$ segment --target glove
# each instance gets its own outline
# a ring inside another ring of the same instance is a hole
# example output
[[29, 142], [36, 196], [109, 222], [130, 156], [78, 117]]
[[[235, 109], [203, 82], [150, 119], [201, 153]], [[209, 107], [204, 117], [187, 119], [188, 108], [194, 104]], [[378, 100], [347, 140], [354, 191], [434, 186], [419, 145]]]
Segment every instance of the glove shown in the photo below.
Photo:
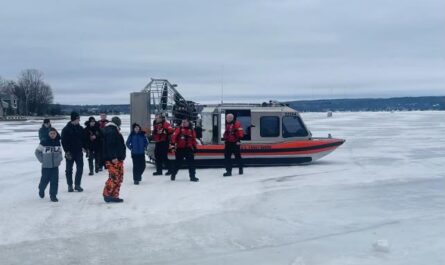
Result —
[[172, 144], [169, 146], [169, 150], [172, 152], [175, 152], [176, 150], [176, 146]]
[[72, 160], [72, 156], [70, 152], [66, 152], [65, 154], [65, 158], [68, 160]]

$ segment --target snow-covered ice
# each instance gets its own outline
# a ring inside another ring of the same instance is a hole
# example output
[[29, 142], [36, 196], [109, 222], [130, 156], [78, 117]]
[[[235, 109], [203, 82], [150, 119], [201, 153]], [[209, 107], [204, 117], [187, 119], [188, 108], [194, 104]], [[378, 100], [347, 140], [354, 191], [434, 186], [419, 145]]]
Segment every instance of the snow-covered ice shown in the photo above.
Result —
[[[0, 264], [262, 264], [335, 265], [360, 264], [445, 265], [445, 112], [369, 112], [365, 113], [334, 113], [332, 118], [327, 118], [325, 113], [302, 113], [303, 118], [315, 136], [331, 136], [346, 139], [346, 143], [330, 155], [310, 165], [287, 167], [247, 168], [243, 176], [222, 178], [223, 169], [198, 169], [199, 183], [189, 183], [186, 170], [181, 171], [176, 182], [170, 182], [167, 176], [152, 176], [153, 167], [147, 168], [140, 186], [132, 185], [131, 158], [126, 160], [126, 173], [121, 195], [126, 201], [122, 204], [109, 205], [104, 203], [101, 194], [107, 176], [105, 172], [92, 176], [83, 176], [84, 193], [67, 193], [63, 164], [60, 169], [59, 203], [51, 203], [48, 198], [40, 199], [36, 193], [41, 169], [34, 156], [40, 122], [36, 121], [0, 123]], [[376, 251], [374, 245], [384, 239], [390, 246], [390, 251]], [[129, 129], [129, 116], [123, 116], [125, 138]], [[52, 123], [59, 131], [67, 121], [56, 121]]]

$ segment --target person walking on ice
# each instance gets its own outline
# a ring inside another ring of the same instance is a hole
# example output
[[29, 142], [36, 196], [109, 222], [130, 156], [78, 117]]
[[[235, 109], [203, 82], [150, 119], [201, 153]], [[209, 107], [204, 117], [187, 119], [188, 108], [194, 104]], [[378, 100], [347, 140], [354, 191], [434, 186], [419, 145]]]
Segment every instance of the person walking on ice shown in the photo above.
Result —
[[109, 173], [109, 177], [105, 184], [103, 192], [104, 201], [108, 203], [111, 202], [115, 203], [119, 203], [123, 202], [123, 199], [119, 198], [119, 194], [121, 185], [123, 181], [124, 169], [124, 162], [126, 155], [126, 148], [124, 139], [120, 132], [121, 121], [119, 117], [113, 117], [110, 123], [108, 123], [104, 129], [103, 135], [104, 153], [103, 152], [104, 157], [105, 165]]
[[39, 145], [35, 151], [35, 155], [37, 159], [38, 159], [42, 166], [42, 172], [40, 181], [39, 186], [39, 194], [40, 198], [45, 198], [45, 190], [49, 182], [50, 186], [50, 200], [53, 202], [58, 202], [57, 196], [58, 190], [59, 168], [61, 161], [63, 160], [61, 144], [60, 143], [60, 138], [56, 129], [54, 128], [49, 128], [48, 138], [42, 141]]
[[[62, 133], [62, 145], [65, 152], [66, 164], [66, 176], [68, 187], [68, 192], [72, 192], [75, 190], [79, 192], [83, 191], [81, 184], [84, 163], [83, 158], [83, 152], [85, 152], [85, 146], [84, 131], [80, 124], [80, 115], [76, 112], [71, 112], [71, 121], [63, 128]], [[73, 190], [73, 170], [74, 162], [76, 165], [76, 171]]]
[[184, 159], [185, 159], [189, 169], [189, 173], [190, 181], [198, 183], [199, 179], [195, 177], [196, 171], [194, 163], [194, 152], [197, 146], [196, 135], [193, 129], [191, 128], [190, 123], [187, 119], [183, 119], [180, 127], [175, 130], [172, 137], [172, 144], [176, 150], [175, 154], [176, 160], [175, 158], [174, 168], [171, 175], [171, 180], [175, 181], [176, 176]]
[[225, 143], [225, 147], [224, 152], [226, 173], [223, 174], [224, 177], [232, 176], [232, 169], [233, 165], [231, 157], [233, 153], [235, 157], [236, 162], [239, 168], [239, 174], [242, 175], [243, 173], [243, 165], [242, 161], [240, 148], [241, 140], [244, 136], [243, 129], [239, 121], [236, 120], [233, 114], [230, 113], [226, 115], [226, 122], [224, 135], [223, 135]]
[[132, 130], [126, 141], [126, 146], [131, 150], [131, 154], [133, 163], [133, 179], [135, 185], [139, 185], [139, 183], [142, 179], [142, 175], [146, 168], [145, 151], [148, 145], [148, 141], [145, 132], [142, 130], [140, 125], [136, 123], [132, 124]]

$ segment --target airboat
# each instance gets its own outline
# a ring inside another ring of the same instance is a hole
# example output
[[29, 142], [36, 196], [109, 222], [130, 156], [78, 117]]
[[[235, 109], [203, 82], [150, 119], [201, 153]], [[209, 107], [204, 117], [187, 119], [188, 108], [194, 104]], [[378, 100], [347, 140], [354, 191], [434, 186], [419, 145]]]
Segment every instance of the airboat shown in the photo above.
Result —
[[[187, 118], [197, 126], [202, 128], [202, 136], [199, 140], [195, 155], [195, 162], [197, 167], [224, 167], [224, 143], [222, 136], [225, 126], [225, 115], [231, 112], [242, 125], [245, 135], [241, 142], [241, 152], [245, 166], [263, 166], [294, 165], [312, 162], [318, 160], [334, 151], [346, 141], [330, 136], [324, 138], [314, 137], [303, 121], [298, 111], [276, 101], [259, 104], [236, 104], [232, 103], [200, 105], [192, 101], [188, 101], [178, 92], [176, 84], [171, 84], [167, 79], [152, 79], [141, 92], [131, 93], [131, 122], [140, 123], [146, 132], [150, 134], [152, 127], [152, 120], [155, 113], [163, 113], [172, 125], [178, 125], [183, 118]], [[155, 163], [154, 148], [154, 143], [151, 143], [147, 151], [148, 162]], [[174, 159], [174, 154], [172, 150], [168, 155], [170, 159]]]

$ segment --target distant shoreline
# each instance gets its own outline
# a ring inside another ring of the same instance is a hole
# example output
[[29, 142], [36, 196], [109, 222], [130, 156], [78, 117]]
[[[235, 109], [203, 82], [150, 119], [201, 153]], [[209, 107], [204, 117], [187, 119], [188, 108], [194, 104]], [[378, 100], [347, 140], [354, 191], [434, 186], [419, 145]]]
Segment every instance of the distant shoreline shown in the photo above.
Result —
[[[421, 111], [430, 110], [445, 110], [445, 96], [429, 96], [425, 97], [407, 97], [385, 98], [368, 98], [346, 99], [329, 99], [303, 100], [283, 101], [281, 102], [301, 112], [315, 112], [340, 111], [344, 112], [359, 111], [410, 111], [417, 110]], [[63, 113], [67, 115], [72, 111], [76, 111], [83, 115], [96, 115], [103, 112], [113, 115], [109, 113], [120, 114], [130, 114], [130, 105], [128, 104], [91, 105], [65, 105], [61, 104], [60, 107]], [[201, 104], [200, 107], [207, 105], [205, 104]]]

